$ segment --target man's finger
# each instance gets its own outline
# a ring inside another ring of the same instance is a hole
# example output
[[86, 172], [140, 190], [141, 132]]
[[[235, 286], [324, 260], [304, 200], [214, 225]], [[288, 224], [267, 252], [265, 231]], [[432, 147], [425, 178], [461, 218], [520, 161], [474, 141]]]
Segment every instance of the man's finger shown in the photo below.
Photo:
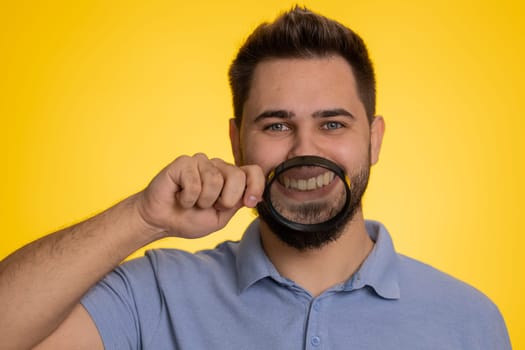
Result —
[[260, 166], [256, 165], [247, 165], [240, 168], [245, 172], [246, 176], [246, 189], [244, 194], [243, 201], [244, 205], [251, 208], [255, 207], [257, 203], [261, 201], [265, 186], [265, 177], [263, 172]]

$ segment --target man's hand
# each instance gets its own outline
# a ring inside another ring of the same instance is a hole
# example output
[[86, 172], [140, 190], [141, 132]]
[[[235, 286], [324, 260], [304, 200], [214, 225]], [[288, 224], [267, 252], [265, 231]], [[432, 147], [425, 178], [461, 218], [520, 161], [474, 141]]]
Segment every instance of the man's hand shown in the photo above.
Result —
[[199, 153], [193, 156], [181, 156], [171, 163], [156, 176], [149, 185], [137, 198], [138, 210], [144, 222], [156, 230], [162, 232], [166, 235], [187, 238], [197, 238], [216, 231], [224, 227], [239, 208], [245, 206], [253, 208], [261, 200], [265, 182], [264, 174], [259, 166], [253, 165], [238, 167], [227, 163], [220, 159], [208, 159], [206, 155]]

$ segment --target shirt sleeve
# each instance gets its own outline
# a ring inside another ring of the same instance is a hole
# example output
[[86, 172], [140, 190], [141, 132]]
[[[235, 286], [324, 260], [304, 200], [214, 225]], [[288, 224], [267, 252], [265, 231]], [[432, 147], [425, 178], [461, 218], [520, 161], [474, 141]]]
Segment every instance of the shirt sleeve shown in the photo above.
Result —
[[89, 290], [81, 301], [95, 323], [104, 344], [105, 349], [141, 349], [148, 343], [148, 339], [144, 339], [144, 334], [152, 334], [151, 328], [157, 326], [161, 305], [155, 273], [148, 257], [138, 259], [127, 262], [120, 266]]
[[509, 337], [507, 328], [504, 320], [499, 310], [496, 305], [491, 303], [489, 310], [489, 315], [483, 323], [483, 326], [479, 328], [485, 338], [479, 348], [485, 349], [504, 350], [511, 350], [512, 348]]

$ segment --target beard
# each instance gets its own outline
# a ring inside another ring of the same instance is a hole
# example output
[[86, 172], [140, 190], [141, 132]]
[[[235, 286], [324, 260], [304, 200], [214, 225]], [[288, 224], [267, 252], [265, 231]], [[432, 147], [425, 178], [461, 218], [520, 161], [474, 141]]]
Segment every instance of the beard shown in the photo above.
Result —
[[[352, 221], [357, 211], [361, 208], [362, 198], [367, 188], [370, 171], [370, 164], [368, 164], [350, 177], [350, 201], [338, 225], [319, 230], [315, 232], [306, 232], [293, 229], [282, 224], [266, 211], [259, 211], [260, 217], [280, 240], [288, 245], [301, 251], [309, 249], [318, 249], [329, 243], [337, 240], [342, 234], [348, 223]], [[336, 215], [337, 208], [342, 208], [341, 201], [344, 203], [346, 199], [346, 193], [341, 193], [336, 200], [322, 202], [302, 203], [287, 207], [286, 209], [275, 207], [280, 212], [286, 210], [290, 215], [294, 221], [303, 222], [320, 222], [320, 217], [327, 219]]]

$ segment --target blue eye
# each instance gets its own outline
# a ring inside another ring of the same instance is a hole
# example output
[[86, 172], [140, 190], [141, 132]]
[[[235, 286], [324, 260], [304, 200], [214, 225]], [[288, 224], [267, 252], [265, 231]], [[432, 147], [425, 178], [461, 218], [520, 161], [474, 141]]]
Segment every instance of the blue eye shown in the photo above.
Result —
[[265, 127], [265, 130], [274, 131], [285, 131], [289, 130], [288, 126], [286, 124], [282, 123], [274, 123]]
[[343, 124], [339, 122], [335, 121], [329, 121], [323, 125], [323, 129], [327, 129], [329, 130], [342, 128], [343, 126]]

